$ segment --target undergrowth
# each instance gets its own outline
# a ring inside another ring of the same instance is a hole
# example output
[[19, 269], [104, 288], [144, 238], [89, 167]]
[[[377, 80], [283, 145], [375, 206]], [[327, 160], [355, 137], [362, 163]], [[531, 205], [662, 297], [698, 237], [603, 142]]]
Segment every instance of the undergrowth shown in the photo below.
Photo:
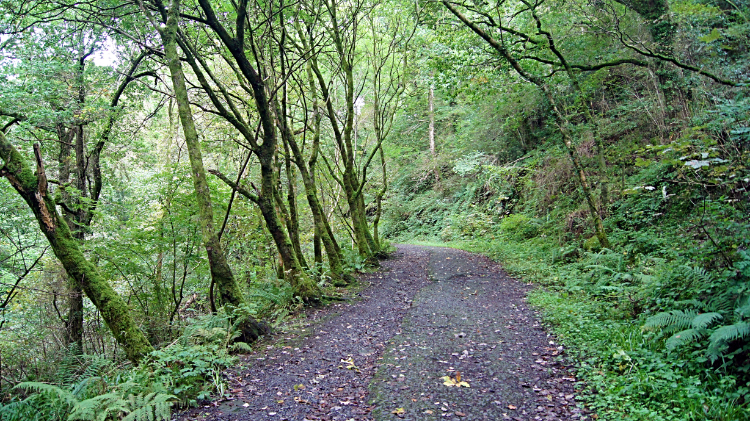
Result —
[[154, 351], [137, 367], [118, 366], [103, 355], [82, 355], [74, 349], [68, 349], [58, 370], [58, 380], [56, 384], [28, 381], [17, 384], [13, 389], [16, 396], [0, 406], [0, 419], [10, 421], [23, 421], [34, 420], [55, 421], [59, 420], [78, 421], [121, 419], [125, 421], [139, 421], [170, 420], [173, 405], [185, 406], [205, 402], [210, 397], [223, 396], [226, 391], [226, 381], [223, 374], [224, 369], [237, 363], [237, 358], [231, 353], [250, 349], [247, 344], [235, 341], [240, 333], [237, 328], [242, 319], [242, 312], [230, 314], [222, 310], [219, 314], [202, 316], [195, 319], [178, 339], [170, 345]]
[[701, 127], [686, 130], [681, 137], [659, 145], [629, 146], [626, 158], [620, 150], [609, 151], [612, 160], [629, 159], [633, 165], [616, 175], [604, 221], [612, 248], [603, 249], [594, 235], [589, 214], [560, 152], [551, 147], [531, 152], [522, 161], [500, 166], [484, 162], [479, 154], [464, 157], [459, 168], [435, 178], [444, 184], [429, 190], [413, 190], [406, 175], [395, 184], [400, 205], [392, 210], [383, 230], [396, 241], [446, 245], [482, 253], [501, 262], [507, 272], [541, 286], [528, 297], [555, 334], [564, 342], [582, 385], [579, 398], [598, 420], [750, 420], [750, 222], [747, 215], [748, 193], [747, 144], [737, 140], [732, 149], [718, 143]]

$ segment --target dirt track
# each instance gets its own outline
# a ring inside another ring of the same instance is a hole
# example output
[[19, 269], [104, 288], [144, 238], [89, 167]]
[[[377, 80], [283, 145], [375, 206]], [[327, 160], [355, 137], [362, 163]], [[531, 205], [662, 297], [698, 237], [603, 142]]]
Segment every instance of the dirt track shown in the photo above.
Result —
[[[363, 276], [362, 281], [369, 284], [352, 303], [334, 305], [308, 313], [302, 324], [265, 342], [261, 350], [242, 358], [247, 368], [229, 371], [232, 399], [192, 410], [179, 417], [184, 420], [343, 420], [573, 420], [586, 418], [575, 403], [574, 379], [564, 366], [561, 346], [543, 330], [533, 311], [528, 308], [524, 298], [530, 287], [507, 276], [497, 264], [484, 257], [455, 249], [400, 245], [396, 253], [383, 263], [383, 271]], [[445, 386], [445, 375], [456, 381], [457, 374], [468, 386]]]

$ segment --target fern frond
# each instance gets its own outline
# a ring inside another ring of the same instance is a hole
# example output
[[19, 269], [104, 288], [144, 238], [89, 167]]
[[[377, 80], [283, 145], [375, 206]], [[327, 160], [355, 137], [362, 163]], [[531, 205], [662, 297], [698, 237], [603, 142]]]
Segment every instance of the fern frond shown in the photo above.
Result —
[[750, 297], [749, 297], [744, 300], [744, 303], [740, 304], [735, 310], [735, 314], [736, 314], [742, 318], [750, 318]]
[[703, 311], [707, 311], [708, 309], [706, 303], [703, 302], [695, 299], [688, 299], [690, 300], [685, 300], [677, 301], [673, 304], [677, 306], [693, 307], [699, 310]]
[[734, 340], [750, 338], [750, 323], [745, 322], [719, 327], [709, 338], [709, 346], [706, 353], [712, 362], [721, 356], [727, 348], [727, 345]]
[[141, 395], [132, 395], [129, 397], [130, 409], [130, 413], [122, 419], [124, 421], [170, 421], [171, 417], [171, 408], [174, 402], [177, 398], [173, 395], [153, 392], [145, 396]]
[[723, 326], [717, 329], [709, 338], [711, 342], [729, 342], [750, 336], [750, 323], [746, 322], [738, 323], [731, 325]]
[[592, 270], [596, 269], [613, 274], [616, 272], [612, 269], [606, 266], [602, 265], [588, 265], [583, 268]]
[[35, 421], [40, 420], [43, 418], [48, 418], [26, 401], [14, 401], [4, 405], [0, 403], [0, 419], [4, 421]]
[[80, 378], [87, 379], [93, 377], [99, 377], [105, 372], [112, 368], [114, 364], [111, 360], [99, 355], [86, 355], [86, 367], [82, 374], [81, 374]]
[[662, 312], [648, 318], [644, 326], [645, 329], [661, 329], [671, 331], [690, 328], [693, 320], [698, 314], [695, 310], [688, 310], [684, 311], [680, 310], [673, 310], [668, 312]]
[[[84, 399], [88, 396], [94, 395], [105, 392], [105, 387], [102, 378], [97, 376], [98, 377], [89, 377], [82, 380], [72, 385], [71, 393], [78, 399]], [[95, 390], [89, 395], [89, 390], [94, 386], [100, 386], [98, 390]]]
[[704, 268], [696, 266], [692, 267], [686, 265], [682, 266], [682, 270], [686, 277], [692, 281], [697, 281], [704, 284], [708, 284], [713, 283], [715, 279], [711, 272], [708, 271]]
[[21, 389], [30, 390], [52, 398], [56, 398], [63, 403], [69, 406], [73, 406], [79, 402], [75, 395], [57, 386], [38, 382], [22, 382], [15, 386], [14, 389]]
[[735, 308], [736, 301], [734, 295], [727, 292], [725, 292], [716, 295], [708, 301], [707, 306], [709, 308], [713, 311], [727, 313], [731, 313]]
[[692, 327], [696, 329], [703, 329], [707, 328], [715, 322], [723, 318], [722, 314], [715, 312], [710, 312], [708, 313], [703, 313], [699, 314], [693, 318], [692, 322]]
[[239, 341], [234, 343], [229, 347], [230, 351], [235, 352], [244, 353], [248, 353], [252, 352], [252, 349], [247, 343]]
[[692, 328], [690, 329], [684, 330], [677, 333], [670, 337], [665, 343], [667, 349], [671, 351], [677, 347], [684, 345], [684, 344], [694, 342], [701, 339], [705, 336], [705, 330]]
[[128, 401], [124, 399], [117, 393], [108, 393], [81, 401], [74, 407], [71, 413], [68, 417], [68, 421], [105, 421], [109, 417], [118, 415], [121, 413], [127, 413], [128, 409], [127, 405]]

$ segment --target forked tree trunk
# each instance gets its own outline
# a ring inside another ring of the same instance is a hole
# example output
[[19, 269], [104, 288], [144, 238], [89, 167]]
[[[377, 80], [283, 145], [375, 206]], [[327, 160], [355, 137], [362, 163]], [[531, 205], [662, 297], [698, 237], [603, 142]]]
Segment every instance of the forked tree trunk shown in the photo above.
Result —
[[0, 174], [7, 179], [33, 212], [56, 257], [60, 260], [68, 275], [78, 283], [97, 309], [116, 340], [123, 348], [128, 359], [137, 364], [145, 355], [153, 350], [146, 337], [135, 323], [125, 302], [101, 275], [95, 266], [85, 258], [77, 240], [72, 235], [68, 226], [57, 211], [55, 202], [48, 192], [46, 177], [38, 145], [34, 145], [37, 162], [37, 169], [35, 173], [23, 157], [0, 131], [0, 157], [4, 164], [0, 170]]
[[[191, 166], [191, 171], [199, 212], [199, 218], [204, 246], [207, 253], [211, 276], [217, 291], [220, 304], [237, 308], [244, 303], [244, 299], [226, 259], [213, 223], [213, 213], [209, 187], [203, 163], [198, 136], [195, 126], [189, 101], [185, 79], [177, 49], [177, 18], [179, 11], [179, 0], [174, 0], [170, 6], [166, 26], [158, 29], [163, 41], [165, 54], [171, 77], [180, 119], [182, 126]], [[242, 327], [243, 340], [248, 341], [254, 340], [262, 334], [266, 332], [267, 328], [252, 317], [248, 316]]]
[[[261, 212], [283, 262], [286, 277], [290, 282], [295, 294], [306, 301], [319, 301], [321, 292], [318, 286], [303, 270], [294, 252], [293, 247], [276, 211], [275, 203], [276, 187], [274, 160], [277, 142], [271, 104], [266, 89], [265, 82], [246, 55], [244, 29], [246, 23], [244, 17], [247, 12], [247, 2], [240, 2], [236, 4], [238, 16], [236, 36], [231, 35], [221, 23], [209, 0], [197, 0], [205, 15], [204, 23], [216, 33], [235, 61], [239, 71], [247, 81], [252, 89], [261, 128], [263, 143], [258, 145], [245, 129], [245, 135], [253, 146], [253, 151], [259, 159], [261, 174], [261, 189], [255, 201]], [[236, 118], [224, 113], [236, 127], [241, 128], [242, 124], [236, 121]]]

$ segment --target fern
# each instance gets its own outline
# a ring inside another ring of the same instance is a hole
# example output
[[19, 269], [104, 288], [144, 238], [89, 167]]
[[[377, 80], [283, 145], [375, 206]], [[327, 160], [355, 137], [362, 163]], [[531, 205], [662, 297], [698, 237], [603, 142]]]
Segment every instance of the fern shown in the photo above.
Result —
[[[38, 382], [22, 382], [15, 386], [14, 389], [22, 389], [34, 391], [39, 395], [45, 397], [51, 404], [59, 406], [67, 406], [71, 407], [78, 403], [79, 399], [72, 393], [57, 386]], [[31, 395], [27, 400], [35, 396], [36, 395]]]
[[129, 410], [126, 405], [128, 401], [124, 399], [117, 393], [107, 393], [95, 397], [78, 402], [73, 409], [67, 419], [69, 421], [104, 421], [111, 416], [116, 416]]
[[[48, 414], [38, 410], [36, 407], [26, 400], [21, 401], [19, 400], [8, 403], [4, 405], [0, 404], [0, 419], [4, 421], [37, 421], [54, 419]], [[57, 419], [62, 419], [58, 417]]]
[[670, 333], [678, 330], [684, 330], [692, 327], [693, 319], [699, 314], [693, 310], [681, 311], [683, 310], [673, 310], [668, 312], [662, 312], [648, 318], [644, 326], [645, 329], [660, 329]]
[[747, 297], [744, 301], [744, 302], [739, 305], [739, 307], [735, 309], [735, 314], [736, 314], [741, 318], [750, 318], [750, 297]]
[[709, 337], [709, 346], [706, 353], [712, 362], [719, 358], [724, 352], [730, 342], [740, 339], [745, 339], [750, 338], [750, 323], [746, 322], [742, 322], [720, 327]]
[[666, 348], [671, 351], [678, 347], [688, 343], [696, 342], [706, 336], [706, 331], [703, 329], [698, 329], [692, 328], [690, 329], [684, 330], [673, 335], [665, 342]]
[[131, 395], [129, 398], [129, 403], [131, 410], [129, 414], [122, 421], [169, 421], [171, 417], [171, 408], [174, 402], [177, 398], [173, 395], [153, 392], [145, 396], [141, 395]]
[[708, 313], [701, 313], [694, 317], [691, 323], [692, 327], [696, 329], [705, 329], [711, 326], [715, 322], [722, 319], [723, 317], [720, 313], [714, 312], [710, 312]]
[[239, 341], [234, 343], [229, 346], [229, 348], [230, 352], [239, 353], [248, 353], [252, 352], [252, 348], [248, 344], [244, 342]]

